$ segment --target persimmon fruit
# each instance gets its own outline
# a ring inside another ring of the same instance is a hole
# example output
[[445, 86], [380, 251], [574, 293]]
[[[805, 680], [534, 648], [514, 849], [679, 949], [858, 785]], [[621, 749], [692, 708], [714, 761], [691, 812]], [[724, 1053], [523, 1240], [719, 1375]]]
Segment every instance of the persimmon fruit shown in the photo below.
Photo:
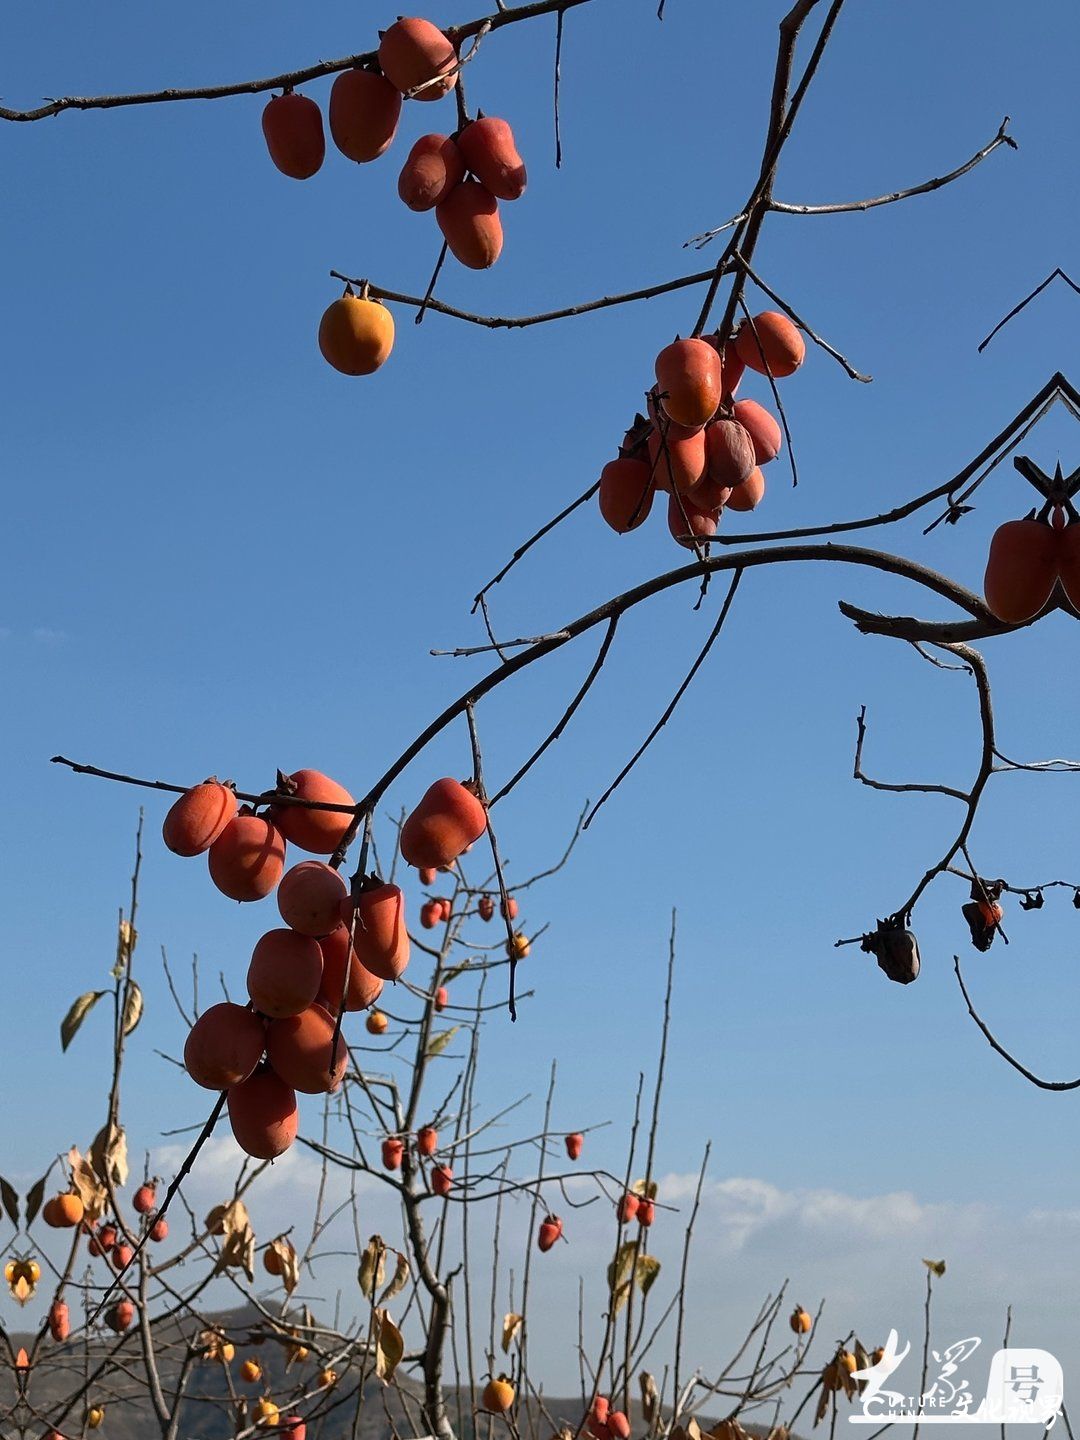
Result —
[[[319, 855], [329, 855], [333, 853], [350, 827], [353, 815], [339, 811], [317, 810], [295, 805], [278, 805], [270, 807], [269, 816], [286, 840], [303, 850]], [[355, 803], [351, 794], [338, 783], [318, 770], [303, 768], [289, 775], [279, 774], [278, 792], [301, 800], [352, 807]]]
[[735, 352], [748, 368], [762, 374], [771, 374], [774, 379], [785, 378], [794, 373], [802, 364], [805, 356], [805, 343], [796, 325], [786, 316], [778, 312], [763, 312], [741, 326], [735, 338]]
[[481, 1398], [481, 1405], [484, 1410], [496, 1414], [505, 1414], [511, 1410], [515, 1399], [515, 1389], [504, 1374], [498, 1377], [490, 1379], [484, 1387]]
[[404, 1151], [403, 1141], [397, 1137], [388, 1137], [382, 1141], [381, 1149], [382, 1161], [384, 1168], [393, 1171], [400, 1169]]
[[733, 488], [747, 479], [753, 471], [757, 462], [753, 441], [741, 423], [733, 419], [720, 419], [708, 426], [705, 432], [705, 479], [718, 487]]
[[742, 482], [733, 488], [727, 502], [727, 508], [735, 511], [746, 512], [754, 510], [764, 497], [765, 491], [765, 478], [759, 466], [755, 467], [749, 476]]
[[331, 1093], [339, 1086], [348, 1062], [348, 1052], [343, 1038], [338, 1034], [331, 1064], [331, 1049], [335, 1027], [335, 1019], [319, 1005], [313, 1004], [299, 1014], [270, 1022], [267, 1028], [267, 1059], [274, 1073], [295, 1090], [307, 1094]]
[[767, 409], [753, 400], [747, 399], [735, 403], [733, 407], [733, 417], [743, 428], [751, 440], [757, 466], [767, 464], [776, 458], [782, 447], [782, 431], [779, 423]]
[[331, 89], [328, 117], [331, 135], [339, 151], [354, 162], [367, 163], [379, 158], [390, 146], [396, 133], [402, 105], [401, 94], [393, 84], [375, 70], [354, 69], [340, 72]]
[[495, 264], [501, 254], [503, 243], [503, 231], [496, 197], [478, 180], [467, 178], [449, 192], [435, 207], [436, 221], [451, 252], [460, 263], [470, 269], [484, 270]]
[[[381, 35], [378, 53], [379, 67], [388, 79], [403, 95], [421, 85], [426, 86], [411, 98], [423, 101], [435, 101], [447, 94], [457, 84], [457, 54], [449, 38], [431, 22], [420, 17], [401, 17]], [[426, 83], [440, 77], [434, 84]]]
[[721, 361], [716, 349], [701, 339], [692, 338], [677, 340], [662, 349], [656, 357], [655, 372], [660, 402], [667, 416], [676, 423], [688, 428], [704, 426], [715, 414], [722, 396]]
[[690, 431], [663, 423], [651, 433], [648, 443], [649, 462], [655, 488], [669, 493], [676, 492], [685, 495], [698, 484], [705, 472], [706, 460], [706, 439], [704, 430]]
[[349, 890], [339, 871], [321, 861], [309, 860], [298, 863], [284, 874], [277, 890], [277, 905], [282, 918], [291, 929], [305, 936], [320, 938], [329, 934], [341, 923], [340, 907]]
[[164, 843], [171, 852], [188, 858], [206, 851], [237, 813], [237, 801], [234, 789], [212, 778], [191, 788], [177, 799], [166, 815], [162, 829]]
[[50, 1307], [48, 1315], [48, 1324], [50, 1333], [54, 1341], [61, 1343], [67, 1339], [70, 1333], [70, 1327], [69, 1306], [62, 1300], [55, 1300]]
[[537, 1234], [537, 1242], [539, 1250], [544, 1254], [556, 1244], [562, 1233], [563, 1226], [560, 1218], [552, 1214], [548, 1214], [539, 1226]]
[[[331, 303], [321, 317], [318, 333], [318, 344], [322, 356], [334, 369], [347, 376], [364, 376], [372, 374], [382, 366], [392, 352], [395, 336], [395, 325], [392, 313], [381, 301], [346, 293]], [[298, 807], [288, 807], [294, 816], [340, 818], [332, 812], [303, 811]], [[320, 833], [317, 847], [296, 841], [302, 848], [313, 850], [317, 853], [330, 853], [334, 847], [324, 848]], [[341, 827], [342, 835], [349, 821], [345, 816], [345, 825]]]
[[50, 1199], [42, 1208], [42, 1217], [46, 1224], [54, 1228], [73, 1228], [82, 1222], [84, 1215], [84, 1205], [79, 1195], [73, 1191], [58, 1194]]
[[281, 95], [272, 98], [263, 110], [262, 121], [263, 132], [271, 160], [280, 171], [291, 178], [303, 180], [311, 177], [321, 168], [325, 155], [325, 142], [321, 111], [314, 100], [295, 91], [287, 90]]
[[511, 126], [505, 120], [492, 116], [482, 116], [467, 124], [457, 135], [456, 142], [467, 168], [498, 200], [512, 201], [517, 199], [525, 192], [527, 181], [526, 168], [518, 151]]
[[247, 1154], [258, 1159], [273, 1159], [284, 1153], [295, 1141], [298, 1128], [298, 1109], [294, 1089], [270, 1068], [262, 1068], [242, 1083], [229, 1088], [227, 1101], [230, 1123], [236, 1141]]
[[402, 826], [400, 838], [401, 854], [406, 863], [417, 867], [450, 865], [463, 853], [468, 845], [480, 838], [487, 828], [487, 811], [473, 790], [457, 780], [447, 777], [433, 783]]
[[410, 944], [406, 922], [404, 895], [400, 887], [394, 884], [379, 882], [362, 887], [358, 898], [347, 894], [341, 903], [340, 915], [343, 921], [351, 930], [355, 955], [365, 970], [384, 981], [394, 981], [403, 973], [409, 962]]
[[991, 542], [984, 579], [984, 593], [987, 606], [999, 621], [1010, 624], [1021, 624], [1034, 618], [1050, 599], [1058, 579], [1060, 546], [1059, 531], [1038, 520], [1028, 518], [1006, 522], [996, 530]]
[[[318, 942], [323, 957], [322, 991], [329, 1003], [327, 1007], [335, 1014], [340, 1006], [343, 988], [345, 990], [345, 1010], [351, 1012], [366, 1010], [381, 994], [384, 982], [380, 977], [374, 975], [363, 966], [352, 947], [348, 926], [341, 924]], [[347, 989], [345, 971], [346, 963], [348, 967]]]
[[315, 1000], [323, 980], [323, 953], [316, 939], [289, 929], [275, 929], [264, 934], [256, 944], [252, 953], [247, 976], [248, 994], [257, 1011], [271, 1019], [282, 1019], [300, 1013]]
[[214, 885], [228, 897], [239, 902], [252, 902], [263, 898], [274, 890], [283, 873], [286, 848], [285, 839], [279, 830], [268, 820], [243, 810], [228, 823], [207, 851], [209, 874]]
[[672, 495], [668, 504], [668, 526], [672, 537], [687, 548], [693, 548], [695, 541], [704, 543], [716, 535], [719, 524], [718, 514], [715, 510], [708, 511], [700, 510], [689, 497]]
[[415, 142], [399, 174], [398, 193], [404, 204], [413, 211], [422, 213], [431, 210], [449, 195], [465, 178], [466, 166], [460, 150], [453, 138], [437, 133], [431, 133], [422, 136]]
[[265, 1047], [265, 1027], [263, 1021], [248, 1008], [231, 1002], [220, 1002], [202, 1013], [191, 1028], [184, 1046], [184, 1064], [190, 1077], [201, 1087], [220, 1090], [240, 1084], [253, 1074]]
[[619, 534], [625, 534], [641, 525], [647, 518], [651, 509], [654, 495], [652, 472], [648, 462], [632, 458], [620, 457], [607, 463], [601, 472], [598, 495], [600, 513], [607, 524]]

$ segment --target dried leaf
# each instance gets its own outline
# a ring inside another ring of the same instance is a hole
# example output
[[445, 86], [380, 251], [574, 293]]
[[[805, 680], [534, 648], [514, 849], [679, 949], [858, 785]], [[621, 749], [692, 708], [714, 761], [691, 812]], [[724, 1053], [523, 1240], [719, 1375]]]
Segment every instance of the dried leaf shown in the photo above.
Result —
[[932, 1273], [938, 1277], [943, 1277], [946, 1272], [946, 1263], [944, 1259], [936, 1261], [924, 1259], [923, 1263]]
[[52, 1166], [49, 1170], [35, 1183], [27, 1193], [25, 1198], [26, 1226], [31, 1225], [39, 1212], [44, 1199], [45, 1189]]
[[517, 1336], [523, 1323], [524, 1316], [510, 1311], [504, 1317], [501, 1346], [504, 1353], [508, 1353], [511, 1345]]
[[820, 1391], [813, 1424], [816, 1427], [824, 1418], [828, 1411], [830, 1401], [833, 1393], [828, 1386], [823, 1384]]
[[695, 1417], [690, 1417], [687, 1423], [686, 1430], [689, 1440], [702, 1440], [702, 1433], [698, 1422]]
[[121, 916], [119, 920], [116, 959], [112, 972], [113, 978], [118, 980], [122, 977], [134, 951], [137, 938], [137, 934], [134, 928], [127, 919]]
[[234, 1200], [227, 1205], [214, 1207], [207, 1217], [206, 1223], [209, 1234], [221, 1236], [222, 1242], [215, 1268], [217, 1272], [231, 1268], [242, 1268], [250, 1281], [254, 1282], [254, 1260], [256, 1239], [246, 1207], [241, 1200]]
[[384, 1305], [403, 1291], [408, 1283], [410, 1276], [410, 1266], [407, 1258], [402, 1252], [397, 1252], [397, 1258], [394, 1273], [388, 1285], [380, 1298], [380, 1304]]
[[60, 1030], [62, 1050], [65, 1052], [85, 1019], [99, 999], [108, 992], [102, 990], [86, 992], [78, 997], [72, 1004], [61, 1023]]
[[661, 1269], [661, 1262], [654, 1257], [647, 1255], [641, 1255], [636, 1260], [634, 1278], [643, 1296], [647, 1296]]
[[371, 1237], [361, 1257], [358, 1276], [360, 1286], [364, 1297], [373, 1302], [376, 1291], [385, 1283], [385, 1270], [386, 1244], [379, 1235]]
[[625, 1279], [629, 1278], [637, 1251], [637, 1241], [625, 1241], [620, 1246], [613, 1261], [608, 1266], [608, 1280], [609, 1288], [613, 1293]]
[[101, 1128], [91, 1145], [88, 1158], [101, 1181], [111, 1180], [114, 1185], [121, 1186], [126, 1184], [129, 1172], [126, 1137], [122, 1127], [114, 1125]]
[[15, 1226], [19, 1227], [19, 1196], [14, 1187], [4, 1178], [0, 1176], [0, 1198], [5, 1212]]
[[440, 1055], [461, 1027], [454, 1026], [449, 1029], [431, 1037], [425, 1053], [426, 1058], [430, 1059]]
[[642, 1371], [639, 1375], [639, 1385], [641, 1393], [641, 1405], [643, 1416], [648, 1427], [652, 1428], [656, 1420], [659, 1410], [659, 1391], [654, 1377], [651, 1373]]
[[278, 1274], [287, 1293], [291, 1294], [298, 1286], [300, 1276], [299, 1259], [292, 1243], [284, 1236], [279, 1236], [270, 1242], [268, 1249], [276, 1255], [279, 1263]]
[[617, 1316], [628, 1299], [631, 1291], [631, 1281], [628, 1279], [619, 1284], [612, 1294], [612, 1314]]
[[130, 1035], [138, 1024], [142, 1016], [144, 1008], [144, 999], [141, 989], [136, 982], [131, 981], [128, 987], [123, 1019], [123, 1032], [124, 1036]]
[[108, 1204], [108, 1195], [89, 1159], [83, 1157], [77, 1147], [72, 1147], [68, 1155], [73, 1186], [83, 1202], [85, 1219], [92, 1221], [98, 1219], [104, 1214]]
[[748, 1434], [737, 1418], [731, 1417], [719, 1421], [707, 1434], [713, 1440], [749, 1440]]
[[655, 1200], [657, 1195], [657, 1182], [654, 1180], [647, 1181], [643, 1179], [639, 1179], [634, 1182], [631, 1188], [633, 1194]]
[[380, 1309], [378, 1313], [378, 1329], [376, 1345], [376, 1376], [387, 1384], [391, 1381], [404, 1353], [403, 1337], [385, 1309]]

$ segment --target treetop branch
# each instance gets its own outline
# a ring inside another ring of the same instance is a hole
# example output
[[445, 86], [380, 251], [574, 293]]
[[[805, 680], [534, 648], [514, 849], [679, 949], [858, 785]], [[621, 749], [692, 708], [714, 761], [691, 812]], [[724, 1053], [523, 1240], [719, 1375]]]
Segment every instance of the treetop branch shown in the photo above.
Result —
[[[368, 50], [266, 77], [218, 85], [183, 88], [171, 87], [156, 91], [50, 99], [39, 107], [22, 110], [0, 106], [0, 121], [30, 122], [48, 118], [69, 110], [87, 111], [195, 100], [214, 100], [291, 88], [333, 74], [370, 65], [377, 60], [377, 50]], [[591, 0], [534, 0], [530, 3], [510, 8], [499, 8], [493, 13], [447, 28], [445, 34], [455, 43], [517, 23], [574, 8]]]

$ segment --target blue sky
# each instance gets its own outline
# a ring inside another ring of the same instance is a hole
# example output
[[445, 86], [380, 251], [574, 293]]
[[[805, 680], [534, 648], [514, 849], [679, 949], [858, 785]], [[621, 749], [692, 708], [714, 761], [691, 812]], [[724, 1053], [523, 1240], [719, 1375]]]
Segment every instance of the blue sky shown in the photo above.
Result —
[[[213, 771], [258, 790], [282, 767], [318, 766], [360, 792], [485, 662], [431, 658], [427, 651], [483, 639], [469, 599], [523, 537], [594, 479], [638, 405], [658, 347], [694, 323], [697, 291], [512, 335], [397, 312], [396, 351], [375, 378], [351, 382], [324, 366], [314, 340], [335, 268], [422, 293], [438, 248], [435, 224], [398, 204], [396, 168], [418, 133], [453, 124], [452, 106], [408, 107], [391, 155], [360, 169], [336, 155], [305, 185], [278, 175], [262, 148], [259, 98], [78, 115], [5, 130], [4, 449], [9, 491], [3, 560], [5, 956], [11, 1005], [0, 1069], [8, 1110], [5, 1169], [33, 1178], [56, 1151], [92, 1135], [106, 1056], [100, 1016], [61, 1059], [56, 1027], [73, 994], [102, 984], [126, 887], [139, 794], [48, 767], [53, 752], [140, 774], [192, 782]], [[897, 1265], [934, 1251], [934, 1207], [993, 1206], [1003, 1235], [1037, 1204], [1065, 1202], [1079, 1178], [1068, 1129], [1075, 1097], [1038, 1094], [993, 1057], [965, 1016], [950, 968], [959, 948], [980, 1004], [1010, 1046], [1051, 1077], [1076, 1073], [1078, 915], [1063, 891], [1031, 917], [1010, 909], [1012, 945], [980, 958], [966, 946], [959, 881], [939, 881], [916, 914], [925, 972], [907, 991], [889, 985], [855, 947], [831, 948], [897, 904], [949, 838], [955, 801], [871, 794], [850, 782], [855, 713], [869, 706], [867, 763], [878, 776], [963, 782], [976, 763], [976, 714], [969, 680], [933, 670], [906, 648], [854, 634], [835, 602], [945, 614], [896, 580], [824, 566], [748, 575], [723, 638], [672, 723], [526, 917], [552, 926], [528, 964], [539, 993], [516, 1026], [489, 1025], [487, 1075], [537, 1093], [556, 1053], [567, 1125], [627, 1116], [638, 1069], [653, 1064], [670, 910], [679, 910], [679, 969], [660, 1169], [685, 1173], [711, 1136], [716, 1180], [748, 1176], [785, 1194], [915, 1195], [929, 1227], [893, 1237]], [[1050, 290], [978, 356], [975, 345], [1013, 303], [1069, 254], [1080, 216], [1062, 148], [1076, 126], [1063, 57], [1075, 53], [1080, 19], [1062, 3], [1020, 28], [1012, 6], [868, 5], [851, 1], [780, 169], [778, 197], [815, 203], [881, 193], [944, 172], [988, 141], [1007, 112], [1018, 142], [944, 192], [860, 216], [770, 219], [756, 261], [761, 274], [875, 380], [858, 387], [818, 351], [784, 388], [803, 478], [795, 493], [774, 465], [760, 527], [812, 524], [887, 508], [953, 474], [1058, 369], [1076, 371], [1076, 297]], [[491, 273], [445, 268], [439, 296], [488, 314], [527, 313], [661, 280], [706, 264], [682, 242], [736, 212], [752, 182], [767, 103], [777, 5], [670, 0], [662, 26], [645, 0], [601, 0], [567, 16], [563, 71], [564, 169], [552, 168], [552, 20], [490, 36], [468, 74], [471, 103], [512, 120], [531, 173], [527, 197], [504, 210], [507, 246]], [[0, 24], [3, 100], [237, 80], [365, 47], [389, 16], [331, 1], [316, 7], [195, 0], [180, 11], [51, 3], [6, 10]], [[603, 680], [546, 763], [500, 809], [500, 838], [517, 877], [546, 865], [665, 705], [717, 612], [719, 586], [699, 615], [687, 588], [628, 616]], [[201, 1110], [204, 1101], [153, 1054], [183, 1044], [156, 965], [159, 947], [241, 984], [251, 946], [269, 918], [232, 905], [155, 841], [164, 807], [149, 795], [140, 933], [149, 1012], [132, 1048], [140, 1073], [126, 1116], [140, 1147]], [[501, 634], [541, 633], [680, 559], [661, 517], [620, 541], [588, 509], [554, 536], [492, 597]], [[1025, 759], [1075, 753], [1075, 622], [1060, 615], [988, 647], [1003, 749]], [[1079, 880], [1072, 780], [1006, 776], [993, 788], [973, 841], [984, 874]], [[479, 711], [490, 783], [507, 776], [558, 714], [594, 654], [589, 639], [508, 685]], [[919, 558], [977, 589], [994, 526], [1029, 509], [1029, 491], [1003, 466], [964, 525], [920, 534], [925, 517], [865, 539]], [[387, 797], [395, 811], [443, 773], [467, 773], [468, 739], [459, 725]], [[755, 1295], [783, 1274], [820, 1273], [812, 1231], [775, 1229]], [[1074, 423], [1057, 411], [1024, 446], [1046, 468], [1077, 463]], [[1000, 1257], [998, 1309], [1027, 1282]]]

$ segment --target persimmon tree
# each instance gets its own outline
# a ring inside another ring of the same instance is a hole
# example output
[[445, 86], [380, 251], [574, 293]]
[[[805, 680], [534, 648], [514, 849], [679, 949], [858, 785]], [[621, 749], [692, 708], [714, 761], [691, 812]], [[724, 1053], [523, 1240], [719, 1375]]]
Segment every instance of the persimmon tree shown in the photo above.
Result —
[[[744, 1440], [741, 1417], [767, 1418], [777, 1438], [812, 1405], [819, 1419], [858, 1391], [853, 1371], [876, 1360], [851, 1333], [826, 1341], [817, 1315], [787, 1301], [785, 1287], [768, 1294], [731, 1359], [689, 1365], [686, 1282], [710, 1146], [705, 1146], [692, 1208], [683, 1216], [658, 1190], [654, 1172], [675, 972], [673, 923], [655, 1075], [639, 1075], [622, 1170], [617, 1174], [589, 1163], [595, 1123], [566, 1129], [552, 1062], [539, 1127], [508, 1140], [499, 1134], [527, 1097], [506, 1095], [496, 1110], [479, 1098], [483, 1034], [504, 1008], [487, 994], [510, 960], [482, 928], [493, 919], [492, 872], [471, 879], [463, 864], [439, 879], [431, 915], [411, 942], [429, 964], [424, 983], [402, 982], [392, 1010], [370, 1011], [364, 1043], [352, 1043], [339, 1088], [324, 1098], [319, 1126], [299, 1139], [320, 1165], [309, 1231], [256, 1235], [246, 1201], [270, 1162], [244, 1161], [221, 1200], [202, 1216], [184, 1198], [179, 1186], [207, 1136], [201, 1133], [172, 1184], [132, 1169], [122, 1107], [128, 1039], [144, 1017], [136, 971], [139, 847], [128, 905], [120, 916], [116, 957], [106, 989], [80, 996], [62, 1022], [64, 1047], [105, 1035], [99, 1004], [111, 1002], [110, 1067], [102, 1127], [87, 1148], [60, 1155], [24, 1198], [3, 1181], [4, 1212], [16, 1228], [4, 1250], [6, 1284], [37, 1327], [28, 1337], [0, 1328], [15, 1381], [4, 1412], [5, 1434], [70, 1437], [120, 1422], [159, 1430], [164, 1440], [192, 1433], [283, 1434], [302, 1440], [308, 1425], [358, 1425], [365, 1406], [378, 1406], [394, 1434], [553, 1433], [623, 1440], [631, 1433], [698, 1437], [697, 1413], [723, 1411], [712, 1440]], [[556, 1401], [529, 1359], [536, 1266], [557, 1267], [567, 1315], [577, 1314], [580, 1396]], [[354, 1232], [353, 1258], [333, 1267], [354, 1318], [325, 1318], [294, 1297], [306, 1282], [322, 1283], [328, 1232], [342, 1218]], [[583, 1274], [574, 1258], [574, 1228], [594, 1205], [610, 1215], [611, 1262]], [[387, 1187], [401, 1216], [398, 1236], [367, 1235], [355, 1183], [361, 1177]], [[568, 863], [578, 832], [549, 869], [515, 883], [507, 898], [523, 925], [544, 880]], [[164, 960], [178, 1015], [190, 1023], [197, 996], [184, 997]], [[532, 922], [521, 950], [542, 944], [546, 925]]]
[[[359, 377], [393, 361], [393, 307], [491, 329], [580, 322], [589, 312], [694, 291], [684, 333], [642, 361], [642, 394], [627, 397], [628, 427], [605, 470], [523, 543], [473, 598], [486, 638], [445, 654], [492, 656], [492, 667], [351, 788], [313, 769], [232, 783], [186, 777], [161, 782], [56, 756], [73, 771], [180, 797], [165, 820], [165, 842], [181, 855], [207, 854], [211, 881], [234, 899], [252, 903], [275, 893], [283, 924], [256, 941], [247, 980], [250, 1003], [194, 1022], [185, 1057], [192, 1078], [219, 1093], [192, 1151], [154, 1209], [159, 1224], [226, 1107], [238, 1142], [263, 1164], [285, 1151], [298, 1135], [295, 1090], [330, 1094], [337, 1132], [299, 1138], [330, 1166], [379, 1176], [399, 1198], [404, 1226], [400, 1251], [373, 1239], [359, 1251], [372, 1325], [350, 1337], [326, 1332], [321, 1349], [389, 1379], [400, 1364], [419, 1370], [424, 1428], [447, 1437], [446, 1356], [456, 1317], [450, 1219], [459, 1218], [464, 1291], [469, 1214], [478, 1201], [527, 1196], [530, 1213], [524, 1293], [535, 1239], [559, 1243], [559, 1225], [545, 1214], [548, 1192], [566, 1178], [552, 1169], [551, 1101], [523, 1168], [514, 1146], [483, 1152], [472, 1108], [478, 1037], [489, 1009], [517, 1019], [517, 973], [535, 938], [514, 923], [518, 886], [507, 877], [497, 834], [498, 802], [533, 774], [601, 678], [624, 615], [667, 591], [688, 586], [703, 609], [719, 576], [725, 583], [715, 619], [684, 681], [580, 825], [584, 831], [659, 735], [730, 619], [745, 571], [821, 564], [890, 574], [956, 610], [951, 621], [873, 614], [844, 598], [839, 608], [863, 633], [905, 642], [942, 670], [961, 669], [973, 677], [982, 733], [976, 777], [966, 785], [880, 782], [865, 770], [866, 712], [858, 716], [854, 778], [872, 788], [948, 795], [961, 807], [956, 835], [876, 927], [857, 916], [858, 942], [893, 980], [912, 982], [920, 969], [911, 918], [938, 877], [959, 879], [971, 892], [962, 912], [979, 949], [1003, 931], [1002, 896], [1013, 890], [1034, 907], [1058, 881], [989, 879], [973, 854], [973, 826], [989, 781], [1004, 769], [1076, 769], [1075, 763], [1007, 760], [995, 734], [989, 672], [976, 646], [1080, 605], [1079, 473], [1047, 475], [1023, 455], [1014, 466], [1039, 503], [994, 536], [983, 597], [902, 554], [852, 543], [851, 537], [929, 511], [932, 524], [960, 525], [977, 491], [1055, 403], [1076, 414], [1080, 396], [1059, 373], [959, 472], [889, 510], [795, 529], [720, 534], [726, 516], [754, 511], [766, 498], [765, 468], [785, 452], [794, 484], [799, 479], [782, 387], [808, 355], [868, 380], [755, 263], [764, 226], [902, 203], [956, 182], [999, 149], [1015, 146], [1006, 119], [975, 154], [933, 178], [859, 199], [800, 205], [777, 197], [778, 168], [844, 8], [844, 0], [798, 0], [780, 19], [770, 106], [754, 184], [736, 214], [694, 240], [716, 254], [707, 267], [534, 315], [471, 313], [436, 294], [448, 255], [474, 270], [496, 264], [503, 244], [498, 205], [521, 195], [526, 171], [508, 122], [471, 111], [465, 90], [482, 65], [497, 62], [497, 34], [507, 26], [554, 20], [558, 157], [560, 56], [569, 12], [591, 0], [538, 0], [440, 29], [414, 16], [392, 23], [371, 49], [265, 78], [148, 93], [59, 98], [29, 110], [0, 109], [0, 119], [23, 124], [78, 111], [273, 94], [262, 115], [269, 156], [285, 175], [299, 180], [319, 169], [326, 152], [319, 105], [300, 88], [334, 75], [329, 129], [343, 155], [370, 164], [391, 149], [402, 100], [454, 103], [454, 134], [426, 136], [405, 160], [398, 191], [410, 209], [433, 209], [443, 243], [427, 288], [392, 289], [351, 266], [331, 272], [346, 292], [330, 302], [317, 328], [321, 352], [334, 368]], [[569, 515], [596, 498], [602, 522], [622, 534], [644, 523], [657, 496], [687, 560], [530, 637], [500, 635], [491, 598]], [[634, 1192], [635, 1140], [625, 1176], [590, 1175], [614, 1207], [632, 1193], [646, 1208], [630, 1241], [620, 1235], [608, 1287], [605, 1335], [574, 1424], [605, 1440], [625, 1438], [595, 1404], [620, 1394], [627, 1415], [630, 1383], [651, 1345], [644, 1305], [655, 1276], [643, 1247], [652, 1216], [652, 1146], [661, 1089], [658, 1081], [642, 1187]], [[498, 784], [485, 777], [481, 739], [484, 700], [523, 671], [587, 635], [599, 637], [585, 676], [548, 735]], [[508, 1320], [511, 1393], [482, 1390], [474, 1368], [473, 1328], [465, 1321], [469, 1401], [514, 1419], [523, 1394], [544, 1410], [527, 1362], [527, 1296]], [[128, 1226], [115, 1281], [93, 1304], [129, 1304], [150, 1367], [148, 1226]], [[430, 742], [456, 725], [467, 779], [423, 777], [424, 796], [396, 827], [383, 822], [380, 808], [403, 773], [421, 771]], [[132, 998], [129, 943], [117, 963], [115, 1093], [90, 1171], [116, 1219], [114, 1146], [123, 1037]], [[780, 1301], [774, 1296], [755, 1324], [762, 1345], [733, 1413], [771, 1397], [800, 1371], [803, 1350], [768, 1352]], [[412, 1048], [405, 1081], [381, 1075], [354, 1053], [348, 1011], [368, 1009], [367, 1033]], [[682, 1390], [677, 1345], [666, 1413], [658, 1389], [642, 1410], [649, 1432], [676, 1425], [702, 1399]], [[423, 1332], [414, 1352], [386, 1308], [390, 1297], [409, 1293]], [[455, 1082], [432, 1099], [431, 1080], [452, 1042], [468, 1046]], [[416, 916], [393, 867], [399, 855], [429, 890]], [[180, 1400], [153, 1396], [163, 1433], [175, 1433]], [[496, 942], [478, 946], [463, 927], [477, 919], [500, 926]], [[250, 1258], [251, 1241], [233, 1213], [222, 1239]], [[486, 875], [474, 882], [462, 862], [474, 846], [487, 847]], [[746, 373], [759, 378], [764, 403], [738, 395]], [[192, 1246], [206, 1249], [222, 1217], [193, 1231]], [[423, 985], [405, 970], [418, 953], [432, 963]], [[320, 857], [285, 869], [289, 846]], [[442, 934], [437, 946], [417, 935], [415, 921]], [[440, 872], [449, 875], [450, 895], [435, 897]], [[444, 1008], [459, 1028], [435, 1029]], [[71, 1159], [77, 1191], [84, 1156]], [[381, 1280], [394, 1253], [403, 1267]]]

